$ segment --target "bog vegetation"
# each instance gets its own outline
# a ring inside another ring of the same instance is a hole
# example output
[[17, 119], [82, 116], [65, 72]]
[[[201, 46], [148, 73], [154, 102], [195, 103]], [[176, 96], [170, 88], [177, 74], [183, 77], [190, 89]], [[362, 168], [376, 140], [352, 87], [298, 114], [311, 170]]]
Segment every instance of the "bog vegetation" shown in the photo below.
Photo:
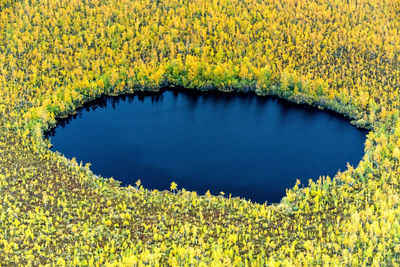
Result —
[[[0, 0], [0, 262], [4, 264], [33, 265], [45, 264], [66, 265], [128, 264], [149, 265], [261, 265], [294, 264], [298, 265], [335, 264], [359, 265], [398, 264], [400, 260], [400, 121], [399, 117], [400, 55], [400, 0], [151, 0]], [[335, 110], [350, 117], [354, 124], [372, 129], [365, 144], [365, 155], [360, 163], [333, 177], [325, 177], [302, 188], [296, 183], [279, 205], [261, 205], [226, 196], [201, 195], [187, 191], [172, 183], [171, 192], [150, 191], [137, 184], [123, 189], [115, 180], [93, 176], [89, 167], [50, 151], [48, 141], [43, 140], [43, 132], [56, 124], [56, 118], [73, 113], [83, 103], [104, 94], [115, 95], [143, 90], [154, 90], [172, 85], [203, 90], [214, 89], [229, 91], [255, 91], [259, 94], [273, 94], [292, 101], [311, 104]]]

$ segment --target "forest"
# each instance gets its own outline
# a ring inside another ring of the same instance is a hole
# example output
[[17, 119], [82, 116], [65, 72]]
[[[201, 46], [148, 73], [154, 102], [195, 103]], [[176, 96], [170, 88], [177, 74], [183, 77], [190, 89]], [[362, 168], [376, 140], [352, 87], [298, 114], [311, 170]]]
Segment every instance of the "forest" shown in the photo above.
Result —
[[[400, 20], [400, 0], [108, 0], [0, 0], [0, 263], [5, 265], [132, 266], [187, 266], [192, 265], [209, 266], [364, 265], [400, 265]], [[89, 166], [50, 151], [50, 142], [44, 138], [44, 132], [54, 127], [58, 119], [73, 114], [84, 104], [103, 95], [118, 95], [143, 91], [157, 91], [166, 86], [179, 86], [190, 90], [253, 91], [260, 95], [275, 95], [292, 102], [309, 104], [344, 114], [356, 125], [370, 130], [365, 146], [365, 154], [359, 164], [331, 177], [323, 177], [302, 187], [299, 182], [293, 185], [279, 204], [264, 205], [222, 195], [202, 195], [179, 188], [179, 184], [171, 183], [170, 192], [145, 189], [139, 181], [133, 186], [123, 187], [113, 178], [98, 177], [92, 173]]]

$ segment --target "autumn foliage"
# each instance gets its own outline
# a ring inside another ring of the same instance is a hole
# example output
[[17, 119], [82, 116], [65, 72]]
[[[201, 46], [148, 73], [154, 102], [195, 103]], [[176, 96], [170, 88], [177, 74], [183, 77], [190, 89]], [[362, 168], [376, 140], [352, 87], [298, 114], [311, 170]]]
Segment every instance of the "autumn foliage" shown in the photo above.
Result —
[[[205, 266], [276, 265], [395, 265], [400, 263], [400, 97], [400, 0], [276, 0], [42, 0], [0, 0], [0, 263], [7, 265], [92, 265], [100, 264], [123, 265], [201, 265]], [[56, 119], [74, 113], [83, 103], [105, 94], [116, 95], [143, 90], [156, 91], [165, 86], [180, 86], [190, 89], [236, 91], [254, 91], [261, 95], [277, 95], [290, 101], [332, 109], [349, 117], [355, 125], [372, 129], [365, 144], [365, 155], [360, 163], [333, 177], [325, 177], [302, 188], [296, 183], [280, 204], [263, 205], [224, 196], [201, 195], [171, 186], [174, 193], [151, 191], [138, 184], [123, 188], [115, 180], [94, 176], [90, 168], [51, 151], [42, 133], [55, 125]]]

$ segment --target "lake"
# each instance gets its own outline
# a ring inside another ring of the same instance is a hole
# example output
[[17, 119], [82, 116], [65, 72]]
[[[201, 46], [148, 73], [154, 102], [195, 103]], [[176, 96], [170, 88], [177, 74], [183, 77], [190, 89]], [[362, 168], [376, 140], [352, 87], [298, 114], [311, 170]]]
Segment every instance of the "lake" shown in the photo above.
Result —
[[297, 178], [306, 186], [310, 178], [315, 180], [324, 175], [334, 176], [339, 170], [344, 171], [348, 162], [355, 167], [363, 156], [367, 131], [359, 129], [349, 123], [347, 119], [332, 112], [322, 111], [314, 107], [293, 104], [273, 97], [263, 97], [248, 93], [244, 94], [171, 89], [167, 89], [157, 93], [115, 97], [103, 97], [86, 105], [73, 117], [60, 121], [57, 127], [47, 135], [53, 144], [52, 151], [58, 151], [69, 158], [76, 157], [77, 161], [90, 162], [92, 171], [96, 174], [120, 180], [123, 185], [134, 184], [139, 178], [145, 188], [162, 190], [169, 189], [171, 181], [176, 181], [179, 189], [183, 188], [203, 194], [208, 190], [217, 195], [222, 191], [228, 196], [245, 198], [260, 203], [279, 202], [285, 194], [285, 189], [293, 187]]

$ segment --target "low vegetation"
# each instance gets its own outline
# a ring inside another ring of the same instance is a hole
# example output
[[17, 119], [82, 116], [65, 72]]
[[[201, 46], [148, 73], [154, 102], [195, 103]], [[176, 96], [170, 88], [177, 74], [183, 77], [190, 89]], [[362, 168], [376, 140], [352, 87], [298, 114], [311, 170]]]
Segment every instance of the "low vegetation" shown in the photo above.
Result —
[[[396, 0], [218, 0], [108, 0], [42, 0], [0, 0], [0, 263], [7, 265], [136, 265], [262, 265], [397, 265], [400, 260], [400, 163], [400, 122], [399, 118], [400, 56], [400, 1]], [[358, 166], [353, 166], [331, 178], [325, 176], [303, 188], [296, 184], [279, 204], [263, 205], [225, 196], [198, 195], [171, 184], [171, 192], [149, 191], [138, 184], [121, 188], [118, 182], [93, 175], [88, 166], [49, 151], [50, 143], [43, 138], [43, 133], [55, 125], [57, 118], [72, 114], [84, 103], [105, 94], [116, 95], [143, 90], [156, 91], [165, 86], [178, 86], [201, 90], [254, 91], [261, 95], [277, 95], [290, 101], [328, 108], [348, 116], [354, 124], [371, 129], [365, 144], [365, 154]]]

